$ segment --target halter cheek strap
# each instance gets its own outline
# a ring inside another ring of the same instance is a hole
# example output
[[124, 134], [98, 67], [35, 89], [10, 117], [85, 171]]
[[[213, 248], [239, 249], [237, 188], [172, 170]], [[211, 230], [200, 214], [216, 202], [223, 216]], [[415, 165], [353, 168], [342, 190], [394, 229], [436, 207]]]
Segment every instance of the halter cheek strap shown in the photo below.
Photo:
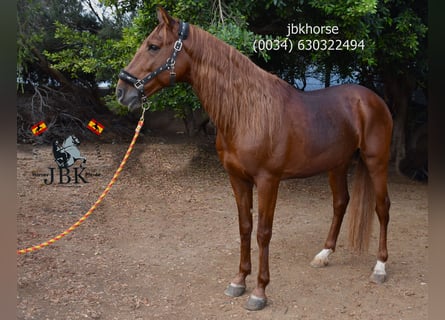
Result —
[[176, 81], [175, 65], [177, 56], [182, 49], [183, 44], [183, 40], [187, 39], [189, 32], [189, 24], [181, 21], [178, 34], [179, 37], [177, 41], [175, 42], [171, 56], [167, 59], [166, 63], [161, 66], [154, 71], [150, 73], [142, 79], [139, 79], [128, 72], [122, 69], [119, 74], [119, 78], [124, 81], [134, 86], [140, 93], [142, 99], [146, 99], [144, 89], [145, 84], [147, 83], [164, 71], [169, 70], [170, 72], [170, 86], [174, 85]]

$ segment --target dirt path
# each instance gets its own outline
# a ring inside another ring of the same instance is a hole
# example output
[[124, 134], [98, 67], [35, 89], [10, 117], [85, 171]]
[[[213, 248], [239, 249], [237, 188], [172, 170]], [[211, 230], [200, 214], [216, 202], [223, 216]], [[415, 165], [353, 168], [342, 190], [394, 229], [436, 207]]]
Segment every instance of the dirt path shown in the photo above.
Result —
[[[390, 174], [390, 193], [392, 201], [389, 241], [390, 258], [387, 268], [389, 281], [381, 286], [370, 284], [367, 279], [374, 264], [377, 240], [375, 231], [369, 255], [356, 256], [347, 251], [345, 231], [340, 234], [338, 249], [327, 268], [315, 270], [308, 265], [312, 258], [322, 247], [331, 221], [331, 197], [325, 175], [302, 180], [285, 181], [281, 184], [271, 246], [271, 283], [268, 288], [269, 304], [262, 312], [248, 312], [243, 308], [247, 295], [234, 299], [224, 296], [223, 291], [237, 271], [239, 241], [236, 208], [227, 176], [219, 164], [212, 144], [204, 141], [171, 141], [145, 137], [145, 144], [138, 144], [119, 180], [104, 201], [90, 218], [72, 234], [52, 246], [35, 253], [17, 256], [18, 278], [17, 319], [24, 319], [330, 319], [361, 319], [418, 320], [427, 319], [428, 282], [427, 275], [428, 256], [427, 186]], [[48, 239], [69, 226], [85, 213], [105, 187], [118, 165], [127, 145], [81, 145], [80, 149], [87, 160], [87, 169], [80, 174], [88, 183], [71, 175], [71, 181], [47, 185], [44, 181], [54, 164], [50, 147], [19, 145], [17, 151], [17, 208], [18, 246], [22, 248]], [[257, 251], [255, 241], [252, 252], [254, 265], [253, 275], [248, 278], [248, 293], [254, 288], [257, 268]]]

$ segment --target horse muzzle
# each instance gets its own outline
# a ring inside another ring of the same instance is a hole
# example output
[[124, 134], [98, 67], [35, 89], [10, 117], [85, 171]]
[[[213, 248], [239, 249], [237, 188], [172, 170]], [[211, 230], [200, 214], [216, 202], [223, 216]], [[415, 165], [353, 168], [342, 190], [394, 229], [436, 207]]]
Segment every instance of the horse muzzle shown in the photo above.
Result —
[[121, 105], [126, 106], [127, 106], [130, 111], [132, 111], [140, 107], [141, 107], [141, 98], [139, 92], [134, 88], [123, 85], [118, 85], [116, 89], [116, 96], [117, 100]]

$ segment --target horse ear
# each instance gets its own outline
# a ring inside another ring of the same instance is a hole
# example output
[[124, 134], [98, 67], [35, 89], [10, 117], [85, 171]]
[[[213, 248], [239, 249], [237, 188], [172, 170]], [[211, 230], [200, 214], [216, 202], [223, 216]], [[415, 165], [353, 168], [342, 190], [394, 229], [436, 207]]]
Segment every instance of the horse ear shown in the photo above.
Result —
[[160, 24], [163, 23], [164, 23], [169, 27], [171, 28], [174, 25], [175, 21], [167, 12], [163, 7], [159, 6], [157, 10], [157, 17]]

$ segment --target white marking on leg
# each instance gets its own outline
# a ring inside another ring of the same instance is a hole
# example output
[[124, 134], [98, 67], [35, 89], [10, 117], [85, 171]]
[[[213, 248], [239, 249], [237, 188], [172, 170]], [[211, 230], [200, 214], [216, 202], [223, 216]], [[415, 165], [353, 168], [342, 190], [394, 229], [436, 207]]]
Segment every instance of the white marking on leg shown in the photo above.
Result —
[[315, 267], [323, 267], [328, 265], [329, 261], [329, 257], [333, 252], [333, 250], [331, 249], [323, 249], [315, 256], [311, 263], [312, 266]]
[[260, 297], [253, 295], [255, 294], [251, 294], [250, 297], [252, 300], [263, 300], [265, 299]]
[[377, 261], [370, 278], [371, 282], [378, 284], [381, 284], [385, 282], [387, 277], [385, 269], [385, 263], [380, 261]]
[[377, 262], [374, 268], [374, 274], [381, 275], [386, 275], [385, 267], [385, 263], [380, 261], [377, 261]]
[[230, 286], [231, 286], [235, 288], [245, 288], [245, 286], [244, 285], [236, 284], [232, 282], [231, 281]]
[[328, 259], [331, 253], [332, 255], [333, 251], [332, 249], [322, 249], [318, 255], [317, 253], [317, 257], [318, 257], [323, 260]]

